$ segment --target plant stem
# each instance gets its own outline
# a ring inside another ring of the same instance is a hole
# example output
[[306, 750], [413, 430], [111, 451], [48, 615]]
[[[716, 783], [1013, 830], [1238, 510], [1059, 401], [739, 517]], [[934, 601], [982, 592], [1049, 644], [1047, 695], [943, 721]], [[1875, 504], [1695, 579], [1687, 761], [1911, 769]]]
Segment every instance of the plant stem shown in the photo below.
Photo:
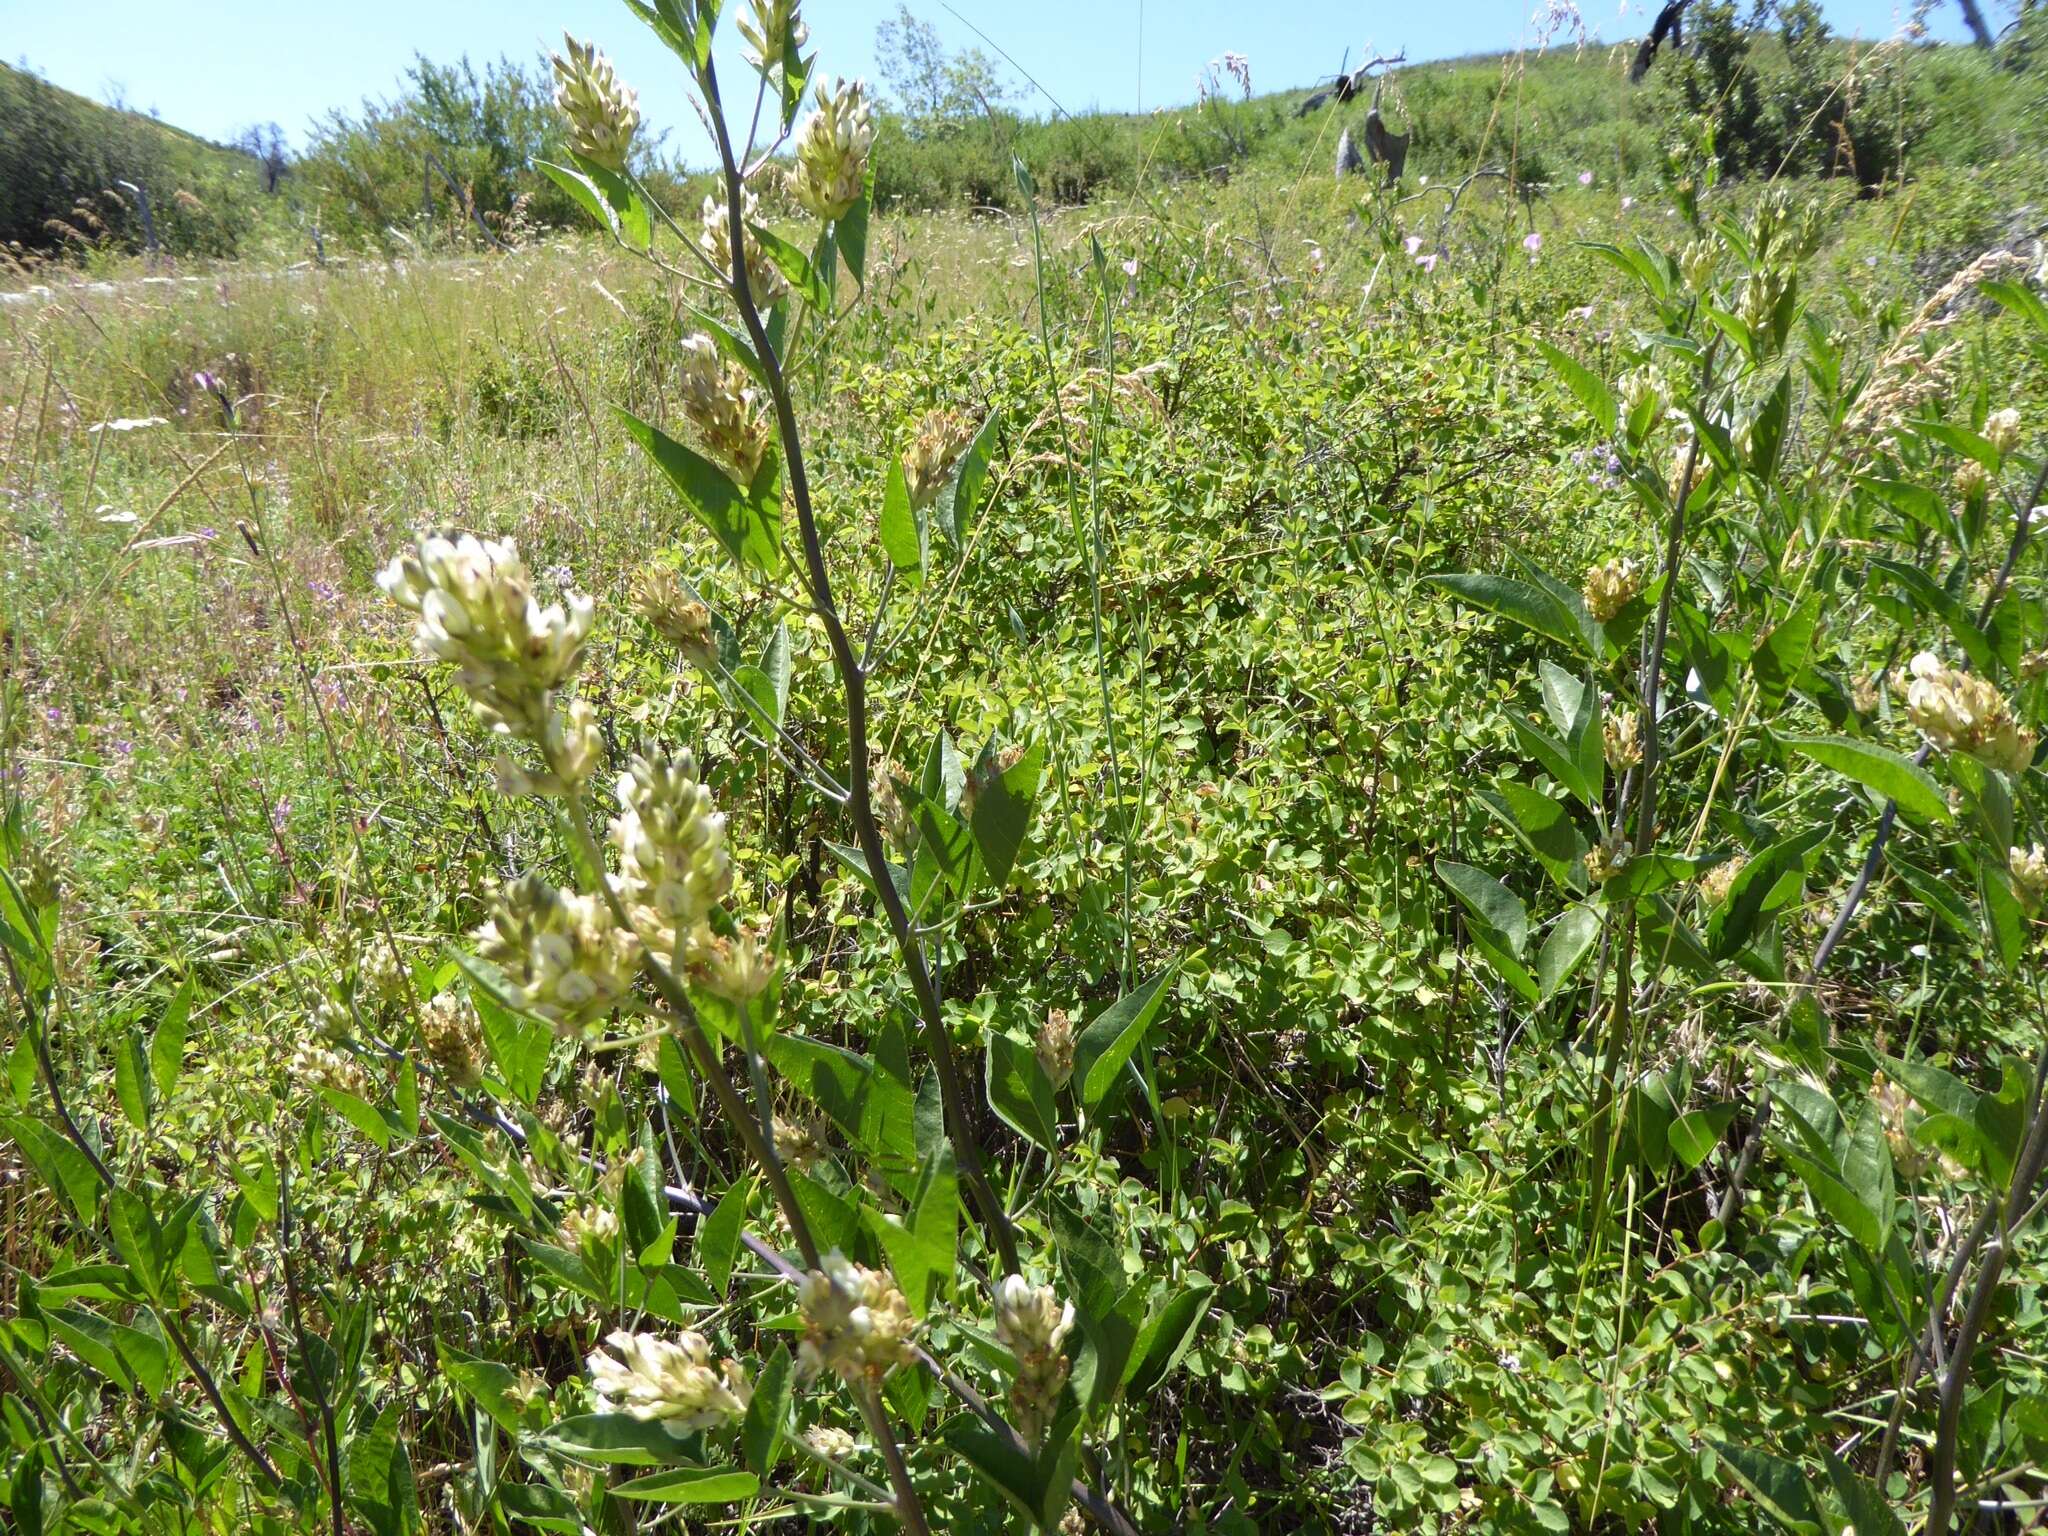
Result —
[[746, 273], [743, 183], [722, 114], [714, 66], [707, 61], [699, 74], [724, 173], [731, 258], [730, 288], [761, 365], [774, 407], [790, 495], [797, 520], [812, 602], [825, 630], [846, 699], [849, 806], [859, 844], [909, 977], [940, 1086], [947, 1128], [960, 1175], [970, 1188], [1007, 1273], [1018, 1270], [1018, 1250], [1009, 1218], [987, 1179], [980, 1149], [971, 1132], [965, 1094], [939, 999], [900, 893], [896, 889], [872, 801], [865, 675], [836, 607], [808, 485], [801, 437], [781, 365], [750, 292]]
[[877, 1383], [871, 1379], [863, 1382], [856, 1394], [869, 1428], [885, 1460], [893, 1493], [893, 1511], [913, 1536], [930, 1536], [930, 1527], [893, 1430], [881, 1402]]

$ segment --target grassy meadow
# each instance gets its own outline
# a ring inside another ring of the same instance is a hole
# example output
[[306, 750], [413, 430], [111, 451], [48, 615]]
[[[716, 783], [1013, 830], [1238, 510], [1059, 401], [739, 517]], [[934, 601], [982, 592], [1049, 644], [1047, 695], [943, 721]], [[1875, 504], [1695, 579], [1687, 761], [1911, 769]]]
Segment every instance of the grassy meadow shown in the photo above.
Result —
[[[2048, 1502], [2048, 1326], [2043, 1320], [2040, 887], [2043, 557], [2023, 531], [2048, 458], [2041, 151], [2024, 93], [1954, 91], [1993, 66], [1946, 48], [1923, 61], [1961, 105], [1889, 185], [1710, 177], [1633, 118], [1617, 60], [1569, 55], [1404, 70], [1397, 96], [1422, 149], [1399, 188], [1329, 175], [1339, 117], [1259, 97], [1272, 122], [1227, 179], [1188, 173], [1132, 126], [1085, 203], [1000, 168], [998, 208], [885, 206], [785, 361], [835, 606], [866, 651], [871, 761], [912, 805], [899, 881], [1023, 1272], [1077, 1303], [1046, 1424], [996, 1452], [940, 1366], [1014, 1406], [1023, 1353], [988, 1299], [1004, 1268], [957, 1171], [918, 996], [846, 809], [810, 787], [853, 772], [833, 631], [799, 567], [736, 564], [619, 413], [700, 444], [678, 341], [714, 301], [597, 233], [540, 231], [508, 254], [437, 244], [152, 270], [109, 251], [0, 310], [0, 772], [9, 964], [0, 1108], [0, 1485], [21, 1531], [896, 1529], [900, 1468], [939, 1530], [1114, 1529], [1075, 1478], [1141, 1531], [2021, 1531]], [[514, 539], [543, 601], [587, 593], [597, 612], [574, 691], [597, 712], [599, 824], [634, 753], [689, 745], [726, 818], [731, 910], [773, 920], [772, 1042], [734, 1026], [712, 1044], [767, 1123], [778, 1169], [756, 1168], [649, 984], [589, 1031], [549, 1031], [465, 963], [497, 880], [590, 876], [564, 803], [494, 784], [495, 738], [375, 578], [423, 532]], [[790, 1386], [804, 1315], [778, 1277], [801, 1246], [774, 1173], [833, 1247], [906, 1277], [930, 1366]], [[700, 1330], [755, 1383], [743, 1416], [672, 1439], [594, 1396], [587, 1358], [613, 1329]], [[908, 526], [892, 480], [934, 407], [995, 424], [965, 523]], [[1993, 680], [2028, 756], [1982, 752], [1908, 698], [1921, 651]], [[637, 597], [651, 567], [683, 577], [720, 622], [720, 672], [687, 665]], [[1022, 760], [1008, 878], [950, 874], [944, 848], [989, 850], [980, 809]], [[1070, 1082], [1043, 1045], [1055, 1015], [1083, 1036]], [[431, 1043], [435, 1008], [470, 1019], [460, 1050]], [[773, 201], [770, 225], [809, 250], [802, 209]], [[1465, 174], [1517, 158], [1523, 186]]]

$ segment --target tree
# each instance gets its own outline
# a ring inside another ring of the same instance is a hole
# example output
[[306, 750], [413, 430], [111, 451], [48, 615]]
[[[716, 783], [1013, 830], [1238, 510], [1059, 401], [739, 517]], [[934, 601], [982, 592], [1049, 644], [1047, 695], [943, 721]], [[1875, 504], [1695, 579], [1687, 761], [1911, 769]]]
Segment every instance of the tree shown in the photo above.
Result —
[[918, 19], [900, 0], [895, 17], [878, 25], [875, 44], [881, 72], [894, 106], [911, 134], [928, 134], [979, 116], [984, 110], [1003, 107], [1014, 92], [997, 67], [978, 47], [949, 53], [932, 24]]
[[289, 164], [282, 128], [276, 122], [246, 127], [233, 140], [233, 147], [248, 155], [257, 162], [265, 195], [273, 195], [278, 191]]

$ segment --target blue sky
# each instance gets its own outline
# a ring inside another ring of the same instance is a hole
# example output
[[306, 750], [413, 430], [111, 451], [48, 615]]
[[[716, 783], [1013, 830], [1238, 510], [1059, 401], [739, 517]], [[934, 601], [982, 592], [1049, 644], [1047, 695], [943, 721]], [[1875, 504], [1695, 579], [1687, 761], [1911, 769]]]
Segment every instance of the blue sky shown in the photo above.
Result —
[[[330, 108], [389, 92], [416, 51], [436, 60], [531, 57], [556, 44], [564, 26], [601, 44], [640, 91], [644, 117], [695, 162], [705, 141], [679, 83], [679, 67], [617, 0], [75, 0], [0, 0], [0, 49], [11, 63], [24, 59], [57, 84], [104, 101], [118, 90], [132, 106], [218, 140], [251, 122], [277, 121], [297, 143], [309, 121]], [[1533, 37], [1530, 16], [1543, 0], [1445, 0], [1422, 6], [1337, 0], [1064, 0], [949, 0], [909, 0], [950, 46], [984, 46], [967, 23], [980, 28], [1069, 110], [1167, 106], [1191, 100], [1196, 72], [1226, 49], [1247, 55], [1257, 89], [1286, 88], [1334, 72], [1347, 47], [1353, 59], [1405, 49], [1411, 61], [1508, 48]], [[896, 11], [896, 0], [813, 0], [804, 7], [823, 69], [875, 78], [875, 27]], [[1839, 32], [1873, 39], [1891, 34], [1904, 12], [1890, 0], [1823, 0], [1824, 13]], [[1585, 26], [1606, 43], [1641, 34], [1651, 7], [1639, 0], [1586, 0]], [[1932, 19], [1936, 37], [1961, 36], [1953, 5], [1943, 4]], [[1991, 0], [1986, 9], [2002, 18], [2011, 0]], [[726, 28], [745, 0], [728, 0]]]

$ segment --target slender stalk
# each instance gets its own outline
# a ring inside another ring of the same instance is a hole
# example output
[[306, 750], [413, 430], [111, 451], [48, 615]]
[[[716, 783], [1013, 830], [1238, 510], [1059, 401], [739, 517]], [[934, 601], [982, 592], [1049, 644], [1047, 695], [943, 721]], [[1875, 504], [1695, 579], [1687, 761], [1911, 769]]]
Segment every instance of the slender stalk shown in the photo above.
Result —
[[965, 1093], [938, 996], [908, 912], [890, 874], [888, 855], [873, 808], [865, 674], [836, 607], [808, 483], [801, 436], [781, 365], [748, 287], [743, 183], [723, 117], [714, 66], [707, 62], [699, 73], [726, 183], [732, 294], [762, 368], [775, 412], [788, 486], [798, 526], [811, 600], [825, 630], [846, 699], [849, 807], [860, 846], [910, 980], [939, 1082], [948, 1133], [961, 1177], [971, 1190], [1008, 1273], [1018, 1269], [1018, 1249], [1009, 1218], [987, 1179], [981, 1151], [971, 1132]]
[[892, 1426], [882, 1405], [877, 1381], [867, 1379], [856, 1391], [867, 1424], [884, 1458], [893, 1492], [892, 1511], [915, 1536], [930, 1536], [930, 1528]]
[[[38, 1069], [63, 1132], [88, 1161], [101, 1184], [110, 1191], [119, 1187], [108, 1166], [77, 1126], [65, 1102], [49, 1052], [46, 1029], [47, 1015], [36, 1008], [10, 953], [0, 950], [9, 978], [24, 1011], [24, 1026], [30, 1033]], [[215, 1380], [188, 1339], [178, 1315], [165, 1306], [155, 1306], [151, 1309], [219, 1418], [226, 1437], [249, 1459], [274, 1493], [284, 1482], [273, 1462], [245, 1434], [229, 1410]]]
[[[292, 1325], [303, 1358], [306, 1352], [306, 1331], [293, 1259], [292, 1220], [287, 1159], [281, 1154], [276, 1158], [279, 1184], [279, 1249]], [[331, 1403], [317, 1371], [308, 1372], [322, 1431], [325, 1456], [324, 1472], [328, 1488], [334, 1536], [345, 1536], [346, 1528], [343, 1506], [339, 1445]]]

